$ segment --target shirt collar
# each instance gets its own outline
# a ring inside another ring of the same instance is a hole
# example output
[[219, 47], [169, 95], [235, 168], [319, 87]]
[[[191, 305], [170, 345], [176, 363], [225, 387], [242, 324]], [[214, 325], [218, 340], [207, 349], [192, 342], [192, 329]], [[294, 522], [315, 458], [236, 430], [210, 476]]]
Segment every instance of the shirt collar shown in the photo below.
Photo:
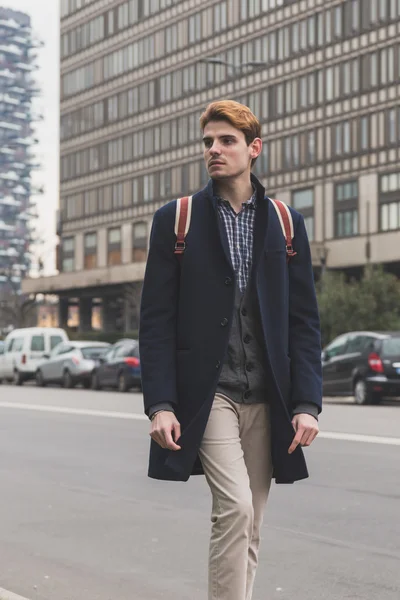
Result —
[[[254, 185], [252, 183], [253, 193], [250, 199], [243, 203], [247, 207], [255, 209], [256, 207], [257, 195], [257, 191]], [[225, 205], [229, 204], [229, 201], [224, 199], [220, 196], [216, 194], [214, 194], [214, 196], [218, 204], [225, 204]]]

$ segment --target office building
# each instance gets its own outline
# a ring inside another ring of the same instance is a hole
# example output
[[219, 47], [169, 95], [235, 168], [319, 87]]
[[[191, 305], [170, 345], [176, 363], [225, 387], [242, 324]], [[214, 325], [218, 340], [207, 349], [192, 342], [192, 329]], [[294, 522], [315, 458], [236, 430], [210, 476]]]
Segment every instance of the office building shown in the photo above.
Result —
[[251, 107], [262, 122], [264, 149], [254, 168], [270, 195], [279, 198], [304, 213], [316, 272], [323, 266], [358, 273], [367, 261], [386, 264], [395, 272], [399, 272], [400, 184], [400, 44], [400, 2], [396, 0], [104, 0], [63, 0], [61, 18], [61, 191], [58, 231], [60, 238], [59, 275], [25, 282], [25, 290], [59, 294], [61, 325], [66, 323], [69, 302], [79, 302], [81, 329], [90, 328], [92, 303], [103, 305], [104, 329], [136, 326], [130, 313], [135, 287], [143, 278], [152, 213], [170, 199], [193, 192], [206, 184], [199, 119], [206, 104], [216, 99], [235, 98]]

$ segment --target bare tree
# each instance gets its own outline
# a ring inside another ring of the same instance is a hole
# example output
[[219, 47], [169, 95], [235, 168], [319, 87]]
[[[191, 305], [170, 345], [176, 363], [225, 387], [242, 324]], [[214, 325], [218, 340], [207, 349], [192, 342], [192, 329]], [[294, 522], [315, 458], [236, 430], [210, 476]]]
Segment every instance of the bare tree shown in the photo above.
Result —
[[[37, 321], [37, 301], [36, 294], [23, 294], [21, 290], [21, 279], [25, 276], [26, 267], [17, 258], [7, 265], [2, 267], [0, 271], [0, 276], [2, 283], [0, 291], [0, 329], [4, 330], [31, 326], [35, 326]], [[37, 258], [37, 271], [39, 275], [42, 274], [44, 266], [43, 259], [40, 257]]]
[[1, 329], [26, 327], [36, 325], [36, 296], [22, 294], [20, 287], [20, 279], [11, 266], [1, 271], [1, 275], [3, 279], [3, 284], [0, 299], [0, 325]]

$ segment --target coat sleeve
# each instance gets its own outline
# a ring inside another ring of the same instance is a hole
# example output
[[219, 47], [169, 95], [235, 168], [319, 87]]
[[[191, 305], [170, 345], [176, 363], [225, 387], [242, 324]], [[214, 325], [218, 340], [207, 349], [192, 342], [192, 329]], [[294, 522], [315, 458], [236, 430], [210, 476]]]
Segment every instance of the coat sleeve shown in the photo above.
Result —
[[170, 204], [155, 212], [150, 238], [149, 252], [143, 286], [140, 315], [140, 328], [139, 337], [143, 395], [145, 412], [148, 416], [150, 407], [160, 403], [168, 403], [173, 409], [178, 403], [176, 377], [176, 343], [177, 311], [179, 280], [179, 265], [174, 252], [174, 215]]
[[297, 254], [289, 263], [289, 350], [291, 361], [291, 373], [292, 405], [295, 410], [302, 405], [311, 403], [318, 408], [318, 414], [322, 409], [322, 373], [320, 323], [314, 281], [310, 248], [303, 216], [294, 212], [295, 227], [294, 248]]

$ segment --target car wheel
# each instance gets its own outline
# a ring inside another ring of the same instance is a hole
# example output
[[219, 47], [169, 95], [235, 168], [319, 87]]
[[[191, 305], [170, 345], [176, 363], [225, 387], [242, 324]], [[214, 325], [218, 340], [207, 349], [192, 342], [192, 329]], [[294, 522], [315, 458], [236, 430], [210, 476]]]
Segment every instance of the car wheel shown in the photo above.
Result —
[[91, 378], [91, 389], [94, 390], [101, 390], [99, 380], [97, 373], [98, 372], [93, 372]]
[[13, 381], [14, 385], [19, 386], [21, 386], [23, 383], [23, 379], [21, 374], [18, 370], [14, 370], [14, 374]]
[[36, 385], [39, 387], [45, 387], [46, 384], [45, 383], [42, 372], [39, 369], [36, 373], [36, 378], [35, 376], [36, 381]]
[[69, 371], [67, 370], [65, 370], [63, 376], [63, 387], [67, 389], [70, 389], [74, 387], [74, 385], [72, 377]]
[[128, 390], [128, 385], [125, 374], [122, 371], [119, 375], [118, 380], [118, 390], [123, 393], [127, 392]]
[[355, 403], [359, 405], [363, 405], [374, 404], [375, 396], [368, 390], [366, 382], [362, 379], [360, 379], [355, 382], [354, 389], [354, 395]]

